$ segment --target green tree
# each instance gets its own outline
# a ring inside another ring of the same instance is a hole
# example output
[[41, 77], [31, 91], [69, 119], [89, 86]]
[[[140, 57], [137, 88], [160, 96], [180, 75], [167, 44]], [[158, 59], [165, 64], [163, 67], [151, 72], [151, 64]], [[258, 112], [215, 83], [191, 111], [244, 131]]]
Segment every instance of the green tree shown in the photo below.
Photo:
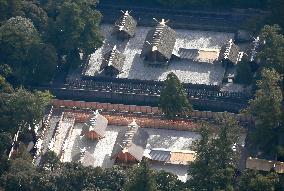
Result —
[[252, 115], [256, 120], [256, 127], [255, 131], [253, 135], [253, 141], [255, 146], [259, 146], [262, 151], [262, 149], [266, 152], [275, 151], [278, 139], [277, 138], [277, 132], [281, 124], [282, 113], [281, 110], [281, 103], [283, 98], [280, 86], [281, 76], [273, 69], [266, 69], [264, 68], [261, 73], [261, 80], [257, 81], [257, 85], [258, 89], [256, 92], [254, 99], [249, 101], [249, 106], [246, 112]]
[[68, 64], [72, 67], [78, 67], [81, 63], [79, 53], [83, 53], [83, 58], [85, 58], [92, 53], [103, 44], [103, 37], [100, 31], [99, 27], [101, 19], [101, 14], [97, 11], [93, 9], [95, 5], [94, 1], [89, 1], [85, 0], [81, 1], [75, 0], [73, 1], [67, 1], [63, 3], [60, 7], [58, 15], [53, 23], [51, 23], [49, 31], [50, 31], [50, 40], [55, 46], [60, 57], [66, 55], [69, 62]]
[[5, 21], [5, 20], [10, 18], [11, 17], [16, 16], [20, 14], [22, 0], [0, 0], [0, 24], [1, 22], [1, 21]]
[[89, 167], [89, 168], [82, 166], [82, 164], [78, 163], [64, 163], [61, 168], [60, 176], [58, 176], [56, 181], [57, 183], [58, 190], [74, 191], [77, 190], [83, 190], [85, 186], [85, 180], [90, 178], [92, 172], [92, 168]]
[[39, 85], [37, 84], [47, 83], [51, 81], [54, 75], [56, 69], [57, 63], [57, 58], [56, 49], [51, 45], [41, 43], [32, 47], [29, 52], [28, 56], [28, 60], [29, 66], [31, 71], [29, 72], [30, 78], [29, 82], [32, 84]]
[[145, 160], [143, 160], [139, 163], [138, 167], [134, 168], [133, 172], [131, 173], [134, 173], [130, 175], [130, 180], [127, 182], [126, 183], [124, 189], [126, 191], [155, 191], [157, 190], [157, 186], [152, 172], [149, 167], [149, 163]]
[[35, 125], [39, 123], [43, 116], [46, 107], [50, 102], [52, 97], [50, 93], [48, 92], [43, 92], [37, 91], [34, 93], [29, 92], [23, 89], [19, 89], [13, 94], [12, 95], [10, 101], [10, 105], [13, 110], [13, 115], [14, 115], [16, 119], [14, 119], [20, 123], [17, 124], [21, 124], [25, 126], [29, 126], [33, 129]]
[[202, 127], [200, 131], [201, 139], [195, 143], [193, 148], [197, 153], [196, 160], [189, 165], [189, 170], [188, 172], [191, 178], [188, 182], [191, 189], [200, 191], [202, 190], [206, 191], [225, 190], [233, 190], [233, 183], [236, 166], [239, 158], [238, 150], [238, 146], [240, 135], [240, 128], [236, 120], [228, 115], [225, 115], [223, 119], [221, 119], [220, 123], [219, 128], [217, 132], [213, 133], [213, 129], [207, 124]]
[[277, 25], [275, 25], [271, 26], [265, 25], [261, 31], [260, 37], [265, 43], [263, 48], [259, 54], [264, 66], [266, 67], [275, 69], [277, 72], [283, 75], [284, 73], [284, 36], [279, 32], [281, 32], [281, 28]]
[[6, 176], [6, 183], [5, 190], [8, 191], [12, 191], [17, 190], [26, 191], [31, 190], [32, 186], [32, 179], [36, 172], [34, 167], [32, 163], [19, 158], [20, 159], [15, 159], [12, 163], [11, 168], [9, 172]]
[[22, 8], [21, 8], [23, 12], [25, 17], [30, 19], [33, 23], [35, 27], [41, 34], [45, 35], [47, 29], [48, 23], [48, 16], [46, 12], [39, 6], [35, 2], [31, 1], [23, 1], [22, 4]]
[[275, 191], [276, 189], [276, 187], [279, 182], [279, 177], [277, 173], [271, 172], [266, 175], [264, 175], [256, 171], [250, 170], [246, 170], [241, 176], [239, 179], [238, 184], [239, 190], [242, 191]]
[[24, 82], [28, 79], [29, 73], [31, 69], [26, 63], [28, 55], [30, 48], [36, 45], [40, 42], [40, 38], [38, 33], [31, 21], [25, 18], [20, 17], [16, 17], [8, 20], [5, 24], [0, 27], [0, 62], [8, 64], [12, 69], [13, 73], [17, 78], [20, 82]]
[[155, 180], [157, 185], [157, 189], [160, 191], [180, 191], [184, 189], [185, 187], [184, 183], [183, 183], [178, 179], [177, 175], [171, 174], [173, 173], [166, 172], [162, 170], [163, 171], [156, 171], [155, 174]]
[[14, 92], [10, 94], [4, 93], [0, 93], [0, 128], [1, 130], [9, 132], [13, 134], [17, 131], [20, 126], [27, 129], [29, 127], [33, 129], [35, 125], [39, 123], [43, 116], [45, 108], [49, 103], [52, 97], [49, 92], [38, 92], [32, 93], [27, 91], [23, 89], [19, 89]]
[[191, 112], [193, 109], [187, 98], [186, 94], [177, 76], [172, 72], [170, 73], [169, 73], [166, 80], [165, 79], [165, 84], [163, 89], [161, 93], [159, 106], [166, 116], [171, 117], [175, 116], [176, 114], [180, 114], [183, 112]]
[[59, 159], [57, 155], [52, 151], [47, 151], [42, 157], [40, 167], [40, 169], [48, 170], [53, 172], [54, 171], [59, 169], [60, 168], [60, 164], [61, 164]]
[[6, 132], [0, 132], [0, 151], [1, 156], [6, 154], [8, 150], [12, 144], [12, 138], [11, 134], [10, 134]]
[[4, 77], [5, 78], [9, 77], [12, 73], [12, 71], [11, 67], [6, 64], [0, 64], [0, 75]]
[[12, 93], [13, 92], [13, 88], [11, 86], [6, 80], [5, 78], [0, 75], [0, 93], [3, 92], [8, 93]]

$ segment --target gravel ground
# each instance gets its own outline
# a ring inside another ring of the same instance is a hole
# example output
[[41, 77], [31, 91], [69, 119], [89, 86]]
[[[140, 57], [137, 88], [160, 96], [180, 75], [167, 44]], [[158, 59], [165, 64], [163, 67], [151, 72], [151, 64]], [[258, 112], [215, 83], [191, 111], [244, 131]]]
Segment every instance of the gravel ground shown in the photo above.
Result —
[[[99, 142], [95, 141], [86, 140], [81, 134], [83, 124], [75, 124], [75, 126], [71, 135], [68, 139], [69, 143], [62, 158], [63, 162], [68, 162], [73, 161], [83, 148], [85, 150], [93, 154], [94, 160], [93, 167], [99, 166], [104, 168], [108, 168], [113, 166], [114, 162], [110, 157], [112, 153], [113, 147], [117, 138], [118, 133], [121, 129], [126, 127], [120, 126], [107, 126], [105, 138], [101, 139]], [[181, 131], [158, 129], [149, 129], [145, 128], [149, 135], [146, 148], [145, 153], [148, 152], [147, 149], [158, 148], [162, 148], [174, 150], [175, 149], [182, 149], [186, 150], [191, 148], [192, 141], [198, 139], [198, 134], [193, 132]], [[185, 181], [187, 178], [187, 167], [182, 165], [156, 165], [156, 164], [152, 166], [153, 169], [162, 170], [174, 173], [178, 176], [180, 180]]]
[[191, 150], [192, 142], [198, 139], [199, 137], [198, 133], [186, 131], [181, 131], [162, 129], [155, 129], [145, 128], [149, 135], [149, 138], [147, 142], [146, 149], [150, 150], [154, 148], [159, 148], [173, 150]]
[[186, 181], [188, 178], [187, 172], [188, 170], [188, 166], [184, 165], [178, 165], [166, 164], [162, 164], [154, 163], [156, 164], [151, 164], [151, 168], [157, 170], [163, 170], [167, 172], [170, 172], [178, 176], [178, 179], [182, 181], [182, 182], [186, 182]]
[[[61, 159], [64, 162], [68, 162], [75, 161], [77, 156], [81, 153], [79, 152], [84, 149], [93, 155], [94, 160], [92, 166], [96, 167], [99, 166], [105, 168], [109, 168], [113, 166], [114, 160], [110, 159], [116, 139], [117, 139], [118, 133], [125, 126], [107, 126], [105, 137], [99, 141], [93, 141], [85, 139], [85, 137], [81, 136], [82, 131], [83, 123], [76, 123], [71, 135], [68, 138], [68, 144], [65, 148], [65, 151]], [[172, 150], [190, 150], [193, 142], [199, 138], [198, 133], [186, 131], [180, 131], [161, 129], [156, 129], [144, 128], [144, 130], [148, 132], [149, 136], [144, 154], [145, 156], [152, 148], [160, 148]], [[187, 166], [183, 165], [161, 164], [152, 164], [151, 168], [158, 170], [164, 170], [176, 174], [181, 181], [186, 181], [188, 177], [187, 176]], [[245, 133], [240, 141], [244, 146]], [[56, 117], [51, 119], [54, 121], [58, 120], [59, 116], [54, 116]], [[64, 131], [59, 131], [63, 133], [64, 135]]]
[[[224, 68], [219, 64], [207, 64], [195, 63], [187, 61], [172, 61], [168, 67], [154, 67], [143, 63], [143, 59], [139, 58], [147, 32], [152, 28], [148, 27], [138, 27], [136, 33], [135, 37], [126, 42], [117, 41], [111, 34], [112, 26], [110, 25], [103, 25], [102, 28], [103, 33], [106, 34], [106, 39], [103, 47], [97, 50], [91, 57], [90, 62], [85, 74], [90, 76], [99, 74], [99, 67], [102, 61], [102, 54], [116, 45], [121, 52], [126, 55], [126, 59], [124, 65], [122, 73], [117, 76], [120, 78], [139, 79], [146, 80], [165, 80], [168, 73], [173, 72], [178, 76], [181, 81], [186, 83], [209, 84], [214, 84], [216, 85], [221, 83], [224, 72]], [[175, 53], [181, 48], [202, 48], [219, 49], [228, 40], [234, 36], [230, 33], [226, 33], [207, 31], [199, 31], [183, 30], [177, 29], [176, 31], [178, 35], [174, 50]]]
[[85, 139], [81, 134], [83, 124], [76, 124], [69, 140], [69, 144], [65, 152], [63, 162], [68, 162], [72, 161], [75, 156], [79, 154], [82, 149], [87, 149], [85, 150], [91, 153], [92, 153], [94, 158], [94, 162], [93, 166], [95, 167], [99, 166], [105, 168], [112, 167], [114, 161], [110, 159], [110, 158], [113, 148], [115, 142], [119, 131], [122, 127], [114, 126], [108, 126], [106, 130], [105, 138], [104, 138], [99, 141], [93, 141]]

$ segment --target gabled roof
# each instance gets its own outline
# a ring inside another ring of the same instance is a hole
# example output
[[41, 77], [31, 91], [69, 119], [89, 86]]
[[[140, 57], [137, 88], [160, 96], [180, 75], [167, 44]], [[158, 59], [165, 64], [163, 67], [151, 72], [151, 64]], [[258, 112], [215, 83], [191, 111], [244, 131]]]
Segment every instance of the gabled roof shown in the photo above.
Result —
[[90, 119], [86, 124], [85, 122], [85, 126], [89, 127], [88, 128], [89, 133], [91, 131], [95, 131], [99, 136], [103, 137], [105, 133], [107, 125], [108, 125], [108, 121], [105, 117], [100, 114], [99, 114], [98, 110], [95, 112], [94, 112]]
[[189, 163], [187, 162], [191, 162], [195, 160], [196, 152], [188, 150], [173, 150], [173, 151], [165, 149], [161, 149], [157, 148], [158, 149], [152, 149], [146, 157], [152, 160], [162, 162], [173, 164], [180, 164], [185, 165]]
[[171, 156], [171, 152], [170, 150], [158, 149], [152, 149], [149, 154], [149, 158], [152, 160], [164, 162], [168, 162], [170, 160]]
[[103, 58], [102, 64], [101, 66], [101, 70], [105, 69], [107, 67], [112, 67], [119, 71], [120, 72], [122, 71], [125, 59], [125, 56], [117, 50], [116, 44], [112, 50], [107, 51], [104, 55]]
[[72, 161], [81, 163], [82, 165], [87, 167], [88, 166], [93, 166], [95, 161], [95, 159], [93, 155], [89, 152], [85, 150], [85, 148], [81, 150], [80, 153], [79, 153], [73, 157]]
[[143, 47], [141, 55], [144, 56], [148, 54], [152, 51], [157, 51], [159, 52], [168, 59], [170, 59], [174, 48], [177, 36], [176, 32], [168, 26], [167, 26], [165, 20], [164, 22], [164, 18], [157, 26], [149, 31], [146, 37]]
[[256, 59], [257, 54], [259, 50], [260, 44], [260, 38], [258, 37], [256, 38], [255, 38], [251, 44], [250, 48], [251, 47], [252, 48], [248, 51], [250, 51], [249, 54], [249, 61], [252, 62]]
[[134, 157], [137, 161], [141, 161], [143, 156], [144, 152], [147, 142], [148, 137], [149, 137], [148, 133], [139, 127], [134, 120], [133, 122], [128, 125], [128, 127], [123, 130], [120, 131], [117, 137], [116, 143], [115, 143], [112, 154], [112, 158], [116, 157], [120, 152], [127, 153], [128, 153]]
[[123, 15], [115, 22], [114, 31], [123, 31], [130, 35], [129, 36], [133, 37], [135, 34], [135, 32], [137, 24], [136, 20], [129, 14], [129, 11], [125, 11]]
[[232, 39], [227, 42], [227, 43], [222, 46], [220, 51], [218, 60], [222, 61], [223, 60], [228, 60], [232, 62], [233, 64], [237, 64], [241, 59], [243, 55], [243, 52], [240, 52], [240, 48], [235, 44], [234, 44]]
[[213, 63], [218, 59], [219, 51], [220, 50], [212, 49], [190, 49], [180, 48], [176, 56], [177, 56], [182, 59], [187, 59], [191, 61], [202, 63]]
[[185, 165], [189, 163], [187, 162], [192, 162], [194, 161], [196, 156], [196, 152], [193, 151], [181, 150], [180, 151], [176, 150], [177, 151], [173, 151], [172, 150], [170, 159], [169, 163], [174, 164], [181, 164]]

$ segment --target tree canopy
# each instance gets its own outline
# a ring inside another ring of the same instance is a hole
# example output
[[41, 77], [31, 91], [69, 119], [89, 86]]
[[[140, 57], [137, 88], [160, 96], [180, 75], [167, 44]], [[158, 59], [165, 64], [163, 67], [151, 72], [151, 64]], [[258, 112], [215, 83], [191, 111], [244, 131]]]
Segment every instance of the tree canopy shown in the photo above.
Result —
[[260, 35], [261, 39], [261, 40], [265, 42], [263, 47], [260, 53], [259, 52], [259, 57], [261, 58], [264, 67], [271, 68], [275, 69], [279, 74], [283, 75], [284, 73], [284, 36], [279, 32], [281, 32], [281, 28], [277, 25], [276, 25], [271, 26], [267, 25], [262, 28]]
[[196, 151], [197, 155], [195, 161], [189, 164], [189, 168], [188, 173], [191, 177], [189, 181], [190, 188], [194, 191], [205, 190], [211, 190], [209, 191], [218, 190], [233, 190], [233, 183], [235, 172], [237, 165], [239, 157], [238, 148], [240, 136], [240, 128], [236, 120], [228, 115], [226, 115], [220, 122], [218, 131], [214, 133], [215, 130], [211, 128], [208, 124], [204, 124], [200, 131], [200, 140], [195, 143], [192, 149]]
[[63, 68], [69, 69], [78, 67], [83, 62], [102, 45], [104, 38], [100, 31], [101, 14], [95, 8], [97, 2], [93, 0], [92, 1], [86, 0], [32, 0], [0, 0], [0, 67], [7, 64], [11, 69], [11, 77], [6, 79], [14, 85], [40, 85], [52, 81], [56, 68], [57, 64], [65, 64]]
[[166, 115], [166, 116], [171, 117], [175, 116], [177, 114], [181, 114], [182, 112], [189, 113], [193, 110], [192, 106], [189, 102], [185, 92], [178, 78], [173, 72], [169, 73], [165, 82], [164, 88], [161, 93], [159, 106]]
[[141, 191], [157, 191], [157, 186], [153, 175], [153, 171], [149, 169], [149, 163], [145, 160], [141, 160], [143, 161], [139, 163], [139, 166], [134, 169], [132, 173], [133, 173], [130, 180], [127, 182], [124, 188], [125, 191], [134, 191], [132, 190]]
[[256, 91], [255, 98], [249, 102], [249, 106], [247, 112], [254, 116], [256, 120], [256, 127], [253, 138], [255, 146], [259, 146], [261, 150], [268, 152], [275, 152], [276, 146], [278, 141], [277, 137], [277, 133], [281, 125], [283, 118], [281, 109], [282, 105], [282, 100], [283, 98], [281, 90], [281, 86], [280, 86], [282, 78], [274, 69], [270, 69], [264, 68], [261, 73], [261, 79], [257, 81], [257, 85], [258, 89]]

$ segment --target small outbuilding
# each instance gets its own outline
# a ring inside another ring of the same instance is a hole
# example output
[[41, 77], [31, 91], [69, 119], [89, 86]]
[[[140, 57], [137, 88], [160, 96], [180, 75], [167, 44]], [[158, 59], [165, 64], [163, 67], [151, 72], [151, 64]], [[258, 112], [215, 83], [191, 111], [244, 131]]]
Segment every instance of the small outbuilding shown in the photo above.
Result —
[[133, 122], [129, 124], [126, 130], [122, 130], [117, 137], [117, 139], [113, 149], [113, 153], [111, 157], [113, 159], [115, 159], [115, 163], [121, 165], [126, 165], [126, 166], [138, 163], [142, 160], [148, 137], [149, 137], [148, 133], [142, 129], [136, 124], [135, 120], [133, 120]]
[[226, 44], [222, 46], [220, 51], [218, 60], [224, 64], [225, 65], [235, 65], [242, 60], [243, 54], [243, 52], [241, 52], [239, 47], [235, 44], [234, 43], [232, 39], [230, 39]]
[[147, 63], [155, 65], [167, 65], [169, 61], [170, 60], [174, 49], [177, 36], [176, 32], [168, 26], [167, 27], [166, 22], [163, 18], [162, 20], [155, 28], [151, 29], [148, 33], [145, 40], [141, 54], [141, 56]]
[[105, 74], [108, 76], [115, 76], [122, 72], [123, 67], [125, 59], [125, 56], [117, 49], [116, 45], [115, 45], [112, 50], [107, 51], [103, 56], [103, 60], [101, 65], [100, 70], [104, 70]]
[[105, 134], [106, 129], [108, 124], [108, 120], [103, 116], [100, 114], [99, 114], [98, 110], [95, 112], [94, 112], [90, 119], [87, 123], [85, 123], [86, 130], [84, 133], [85, 137], [92, 140], [98, 140], [103, 138]]
[[147, 154], [144, 156], [147, 158], [153, 163], [174, 164], [177, 165], [186, 165], [190, 162], [192, 162], [194, 161], [196, 156], [196, 152], [188, 150], [172, 150], [157, 148], [158, 149], [153, 149]]
[[129, 11], [125, 11], [123, 15], [116, 21], [114, 26], [113, 29], [112, 35], [116, 36], [118, 40], [125, 40], [131, 38], [135, 36], [136, 26], [137, 28], [137, 23], [135, 19], [130, 15]]
[[176, 56], [180, 59], [187, 60], [197, 63], [204, 63], [211, 64], [216, 63], [214, 62], [218, 60], [219, 52], [219, 50], [215, 49], [190, 49], [180, 48]]

